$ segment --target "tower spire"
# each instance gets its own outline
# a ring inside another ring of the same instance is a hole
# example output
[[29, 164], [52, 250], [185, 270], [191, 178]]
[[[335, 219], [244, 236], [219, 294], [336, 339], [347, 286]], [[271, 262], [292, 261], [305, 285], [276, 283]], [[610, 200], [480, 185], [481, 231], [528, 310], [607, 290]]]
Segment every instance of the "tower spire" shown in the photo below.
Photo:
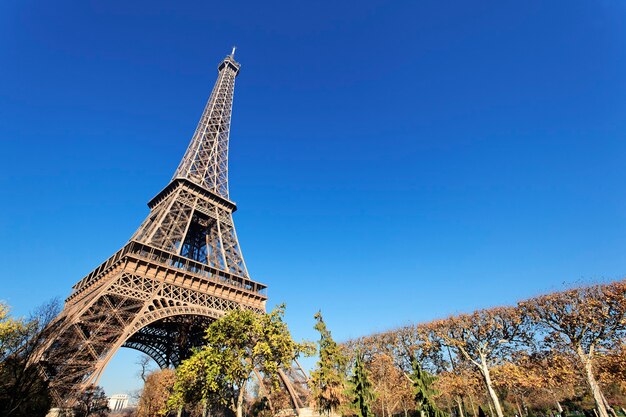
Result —
[[175, 173], [174, 178], [185, 178], [213, 193], [227, 199], [229, 198], [228, 183], [228, 147], [235, 79], [239, 72], [240, 66], [234, 59], [235, 46], [232, 53], [223, 60], [218, 67], [218, 78], [186, 152]]

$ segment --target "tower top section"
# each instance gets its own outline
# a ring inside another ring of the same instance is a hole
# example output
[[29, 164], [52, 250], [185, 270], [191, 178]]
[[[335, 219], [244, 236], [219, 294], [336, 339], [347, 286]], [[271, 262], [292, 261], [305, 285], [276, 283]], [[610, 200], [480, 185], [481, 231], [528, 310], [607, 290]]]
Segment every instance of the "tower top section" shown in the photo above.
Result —
[[237, 75], [240, 69], [240, 64], [234, 59], [234, 55], [236, 48], [237, 47], [233, 47], [233, 50], [231, 54], [225, 57], [223, 61], [219, 64], [218, 69], [219, 73], [220, 72], [222, 71], [224, 67], [229, 66], [237, 73], [234, 75]]
[[229, 199], [228, 182], [228, 149], [235, 81], [240, 69], [240, 65], [234, 58], [235, 47], [232, 52], [218, 66], [218, 77], [187, 150], [174, 175], [173, 179], [184, 178], [225, 199]]

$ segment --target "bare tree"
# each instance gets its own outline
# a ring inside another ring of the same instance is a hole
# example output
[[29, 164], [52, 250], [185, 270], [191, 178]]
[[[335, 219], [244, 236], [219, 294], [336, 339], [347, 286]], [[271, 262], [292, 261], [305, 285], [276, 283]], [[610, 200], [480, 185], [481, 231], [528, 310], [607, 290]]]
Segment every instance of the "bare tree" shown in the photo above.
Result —
[[143, 354], [137, 359], [136, 363], [140, 368], [138, 372], [138, 375], [145, 384], [147, 380], [148, 375], [153, 372], [152, 366], [152, 359], [147, 355]]

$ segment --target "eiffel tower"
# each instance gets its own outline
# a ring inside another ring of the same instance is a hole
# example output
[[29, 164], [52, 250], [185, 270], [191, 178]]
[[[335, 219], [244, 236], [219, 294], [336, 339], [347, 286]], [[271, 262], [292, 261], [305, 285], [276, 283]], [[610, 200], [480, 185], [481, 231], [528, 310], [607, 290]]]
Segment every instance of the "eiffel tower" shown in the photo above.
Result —
[[[73, 286], [72, 294], [66, 299], [64, 309], [49, 328], [51, 336], [45, 347], [40, 359], [52, 389], [56, 407], [67, 407], [86, 386], [97, 383], [108, 362], [120, 347], [129, 347], [143, 352], [155, 360], [161, 367], [176, 366], [190, 355], [191, 348], [200, 344], [207, 324], [234, 309], [249, 309], [264, 314], [266, 301], [266, 286], [250, 279], [239, 245], [232, 217], [237, 205], [229, 199], [228, 178], [228, 146], [235, 81], [241, 66], [234, 60], [234, 51], [219, 64], [217, 80], [186, 152], [168, 185], [149, 202], [150, 213], [126, 245]], [[293, 399], [292, 387], [288, 387]]]

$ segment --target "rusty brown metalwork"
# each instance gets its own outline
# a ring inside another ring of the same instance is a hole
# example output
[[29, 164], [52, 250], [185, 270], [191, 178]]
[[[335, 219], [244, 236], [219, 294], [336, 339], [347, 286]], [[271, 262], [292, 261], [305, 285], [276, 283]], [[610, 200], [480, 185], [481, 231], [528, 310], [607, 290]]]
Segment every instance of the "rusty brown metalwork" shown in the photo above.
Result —
[[[162, 367], [175, 366], [190, 355], [191, 349], [201, 343], [203, 333], [209, 323], [232, 309], [243, 308], [265, 313], [266, 286], [250, 279], [239, 245], [232, 217], [237, 205], [229, 200], [228, 181], [228, 145], [235, 80], [240, 68], [232, 53], [219, 64], [217, 80], [187, 150], [170, 183], [149, 202], [150, 213], [126, 245], [76, 284], [63, 309], [49, 329], [51, 335], [39, 359], [53, 389], [56, 405], [62, 407], [70, 405], [78, 392], [90, 384], [96, 384], [110, 359], [121, 346], [136, 349], [149, 355]], [[285, 375], [285, 383], [293, 397], [295, 392]], [[296, 410], [304, 405], [298, 397], [294, 401]]]

